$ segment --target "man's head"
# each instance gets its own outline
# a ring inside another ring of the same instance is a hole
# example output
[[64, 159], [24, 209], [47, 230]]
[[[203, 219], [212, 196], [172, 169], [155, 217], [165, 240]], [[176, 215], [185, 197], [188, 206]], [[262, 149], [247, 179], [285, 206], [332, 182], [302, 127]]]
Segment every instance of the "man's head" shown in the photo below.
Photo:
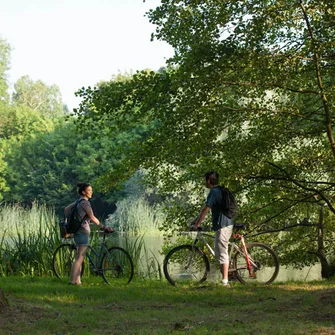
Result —
[[212, 188], [217, 185], [218, 185], [219, 181], [219, 174], [215, 171], [209, 171], [204, 175], [205, 179], [205, 183], [207, 188]]

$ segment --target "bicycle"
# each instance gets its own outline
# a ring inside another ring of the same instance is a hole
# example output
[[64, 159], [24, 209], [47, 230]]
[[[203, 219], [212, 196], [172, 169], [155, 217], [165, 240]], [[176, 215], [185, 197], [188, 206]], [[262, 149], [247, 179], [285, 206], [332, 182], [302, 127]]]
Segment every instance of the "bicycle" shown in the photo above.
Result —
[[[246, 226], [244, 225], [234, 225], [233, 241], [229, 242], [229, 276], [235, 276], [240, 283], [245, 284], [253, 282], [255, 283], [268, 284], [273, 282], [277, 276], [279, 271], [279, 262], [278, 258], [272, 249], [266, 245], [258, 242], [246, 244], [244, 236], [236, 232]], [[173, 286], [180, 286], [197, 285], [205, 281], [210, 270], [210, 263], [206, 254], [197, 245], [198, 241], [201, 241], [207, 249], [210, 255], [214, 257], [214, 251], [206, 240], [207, 237], [214, 239], [213, 235], [203, 232], [201, 228], [198, 228], [196, 236], [192, 244], [187, 244], [178, 246], [169, 251], [164, 260], [163, 267], [165, 277]]]
[[[132, 259], [127, 251], [120, 247], [108, 247], [106, 240], [106, 235], [109, 234], [104, 231], [99, 252], [90, 245], [89, 244], [86, 257], [95, 274], [101, 275], [106, 283], [110, 285], [112, 281], [116, 281], [121, 284], [128, 284], [132, 281], [134, 274], [134, 267]], [[71, 269], [76, 257], [77, 248], [74, 242], [70, 243], [64, 243], [55, 250], [53, 257], [53, 270], [56, 276], [60, 279], [69, 278], [70, 276]], [[85, 262], [83, 262], [81, 273], [82, 276], [84, 270], [84, 266]]]

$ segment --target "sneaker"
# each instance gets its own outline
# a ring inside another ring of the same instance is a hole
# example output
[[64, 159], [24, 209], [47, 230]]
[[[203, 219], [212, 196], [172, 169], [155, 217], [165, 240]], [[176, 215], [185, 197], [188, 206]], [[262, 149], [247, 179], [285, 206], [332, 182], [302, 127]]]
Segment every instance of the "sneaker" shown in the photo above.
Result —
[[228, 281], [228, 283], [223, 283], [225, 282], [221, 281], [221, 286], [225, 287], [226, 288], [231, 288], [231, 286]]

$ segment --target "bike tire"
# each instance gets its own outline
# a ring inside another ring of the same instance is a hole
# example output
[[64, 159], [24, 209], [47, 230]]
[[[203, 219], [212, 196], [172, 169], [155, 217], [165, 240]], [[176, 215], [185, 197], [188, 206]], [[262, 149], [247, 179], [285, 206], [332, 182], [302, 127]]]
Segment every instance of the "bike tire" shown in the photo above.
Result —
[[164, 274], [169, 283], [175, 286], [186, 287], [194, 285], [198, 285], [203, 282], [207, 279], [207, 274], [210, 270], [210, 266], [209, 261], [207, 257], [198, 247], [190, 245], [182, 245], [174, 248], [167, 254], [164, 260], [163, 266]]
[[259, 243], [250, 243], [246, 245], [249, 257], [249, 258], [253, 264], [251, 264], [252, 268], [252, 276], [250, 276], [247, 266], [247, 262], [244, 253], [238, 252], [234, 255], [233, 265], [235, 270], [236, 277], [241, 283], [246, 284], [254, 283], [265, 284], [269, 284], [273, 282], [276, 278], [278, 274], [279, 270], [279, 261], [277, 256], [273, 250], [265, 244]]
[[101, 264], [101, 269], [103, 278], [105, 282], [111, 285], [112, 283], [121, 284], [128, 284], [132, 281], [134, 274], [134, 267], [132, 259], [127, 251], [120, 247], [111, 247], [103, 256]]
[[[53, 271], [56, 276], [60, 279], [64, 279], [65, 278], [68, 280], [70, 276], [71, 272], [72, 266], [76, 258], [77, 247], [73, 244], [61, 244], [55, 251], [53, 257]], [[82, 265], [81, 274], [82, 276], [84, 269], [84, 263]]]

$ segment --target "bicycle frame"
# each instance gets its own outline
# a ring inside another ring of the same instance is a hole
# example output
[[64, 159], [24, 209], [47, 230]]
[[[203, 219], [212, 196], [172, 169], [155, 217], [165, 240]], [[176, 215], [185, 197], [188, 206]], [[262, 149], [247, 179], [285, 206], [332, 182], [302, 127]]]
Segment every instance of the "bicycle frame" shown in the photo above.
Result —
[[[96, 272], [100, 270], [101, 270], [101, 265], [100, 265], [104, 251], [107, 252], [108, 250], [107, 244], [105, 240], [106, 235], [104, 233], [103, 237], [103, 241], [101, 243], [99, 252], [97, 252], [90, 244], [86, 253], [86, 256], [94, 271]], [[95, 262], [92, 256], [92, 252], [94, 256], [96, 261]]]
[[[242, 254], [244, 258], [245, 257], [249, 274], [249, 277], [256, 277], [256, 273], [253, 273], [252, 269], [257, 266], [253, 260], [249, 256], [243, 234], [233, 233], [234, 242], [229, 242], [230, 251], [229, 252], [229, 261], [230, 259], [229, 268], [229, 272], [234, 272], [238, 269], [232, 267], [232, 261], [233, 257], [232, 257], [234, 252]], [[212, 255], [215, 258], [215, 253], [213, 249], [209, 244], [205, 238], [206, 236], [212, 239], [216, 238], [214, 236], [206, 233], [204, 233], [200, 230], [198, 230], [197, 235], [192, 244], [192, 246], [196, 246], [197, 242], [200, 240], [206, 247]], [[241, 241], [242, 249], [235, 243], [236, 238]], [[188, 265], [190, 265], [192, 261], [192, 257], [191, 257]]]

